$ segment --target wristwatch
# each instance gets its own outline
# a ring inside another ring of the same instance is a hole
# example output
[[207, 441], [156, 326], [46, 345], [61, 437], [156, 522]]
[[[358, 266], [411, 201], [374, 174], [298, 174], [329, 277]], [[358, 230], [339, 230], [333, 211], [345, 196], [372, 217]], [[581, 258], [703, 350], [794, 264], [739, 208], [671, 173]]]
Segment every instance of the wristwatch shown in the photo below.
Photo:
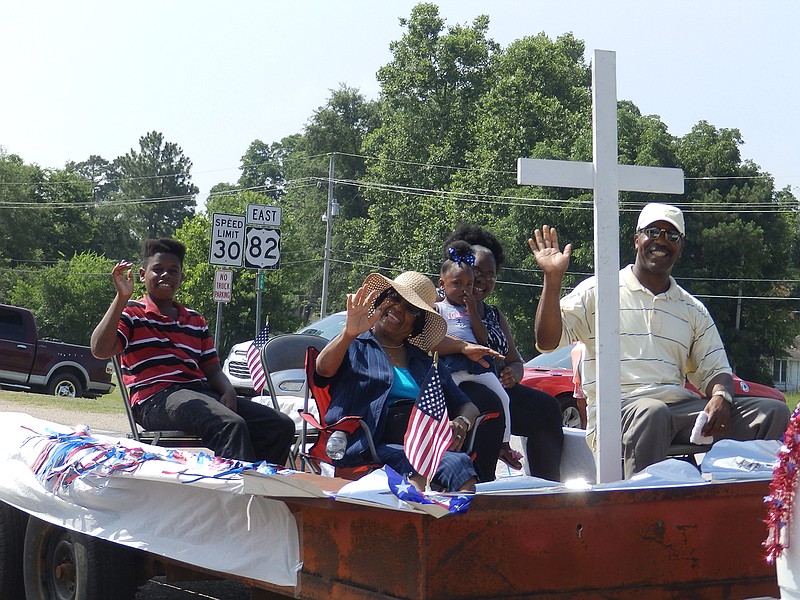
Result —
[[712, 397], [717, 396], [721, 396], [727, 402], [731, 404], [732, 404], [733, 400], [733, 399], [730, 393], [726, 390], [718, 390], [714, 392], [713, 391]]

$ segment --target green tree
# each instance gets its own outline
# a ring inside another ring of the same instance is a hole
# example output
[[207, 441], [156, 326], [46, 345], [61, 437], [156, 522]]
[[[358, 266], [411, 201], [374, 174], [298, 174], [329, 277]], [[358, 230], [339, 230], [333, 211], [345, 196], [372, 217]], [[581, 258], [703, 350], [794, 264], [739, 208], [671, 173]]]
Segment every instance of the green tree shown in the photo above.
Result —
[[[336, 263], [331, 272], [333, 281], [329, 298], [343, 297], [348, 285], [352, 255], [350, 246], [360, 248], [361, 235], [353, 236], [343, 235], [345, 223], [350, 224], [363, 218], [367, 214], [366, 201], [359, 186], [366, 168], [362, 157], [364, 136], [373, 129], [378, 118], [376, 103], [368, 101], [356, 90], [342, 84], [310, 118], [302, 133], [289, 136], [276, 143], [268, 144], [255, 139], [242, 159], [242, 175], [238, 184], [246, 190], [265, 190], [258, 203], [279, 205], [282, 209], [283, 216], [280, 270], [265, 274], [267, 288], [281, 284], [283, 291], [278, 305], [285, 307], [291, 316], [289, 323], [298, 323], [318, 310], [322, 280], [322, 261], [325, 243], [325, 223], [321, 218], [327, 209], [329, 167], [332, 156], [335, 164], [335, 197], [339, 204], [339, 213], [335, 220], [333, 247]], [[286, 326], [273, 316], [272, 328]]]
[[425, 271], [430, 267], [430, 248], [437, 246], [448, 226], [460, 213], [458, 202], [443, 202], [436, 192], [448, 189], [455, 173], [465, 165], [480, 99], [492, 84], [491, 58], [499, 46], [487, 36], [488, 18], [480, 15], [470, 26], [458, 25], [446, 28], [435, 4], [420, 4], [413, 8], [410, 19], [400, 19], [406, 31], [400, 40], [390, 44], [392, 61], [377, 71], [381, 87], [381, 125], [366, 137], [365, 154], [377, 158], [368, 164], [367, 178], [378, 183], [368, 194], [371, 204], [363, 244], [372, 251], [369, 262], [387, 268], [414, 268]]
[[38, 194], [45, 177], [44, 171], [37, 166], [25, 164], [21, 157], [0, 152], [0, 217], [4, 225], [0, 228], [0, 258], [6, 260], [13, 259], [19, 261], [33, 261], [42, 259], [44, 255], [41, 247], [42, 237], [41, 232], [47, 216], [43, 201]]
[[[517, 157], [592, 160], [591, 75], [582, 41], [567, 33], [553, 40], [543, 34], [516, 40], [503, 49], [488, 37], [488, 18], [479, 16], [472, 24], [447, 27], [434, 4], [420, 4], [402, 21], [404, 35], [390, 45], [392, 59], [377, 72], [381, 90], [378, 102], [366, 102], [357, 91], [342, 86], [313, 114], [303, 132], [270, 144], [256, 140], [245, 154], [239, 186], [269, 193], [262, 201], [281, 205], [284, 216], [281, 272], [269, 273], [267, 286], [276, 291], [270, 302], [286, 315], [287, 323], [299, 317], [320, 295], [325, 225], [319, 218], [326, 210], [330, 156], [335, 155], [334, 194], [341, 207], [334, 224], [333, 261], [329, 306], [333, 311], [369, 271], [415, 269], [434, 274], [438, 269], [442, 242], [458, 221], [465, 220], [490, 228], [506, 246], [507, 261], [495, 299], [510, 321], [524, 355], [534, 353], [532, 320], [541, 280], [525, 241], [536, 227], [545, 223], [557, 226], [562, 240], [574, 243], [573, 261], [565, 284], [570, 287], [593, 272], [593, 201], [588, 190], [518, 187], [515, 181]], [[760, 298], [795, 297], [800, 250], [796, 200], [789, 189], [776, 192], [771, 178], [738, 154], [742, 139], [737, 129], [718, 129], [702, 121], [685, 137], [673, 137], [657, 115], [643, 115], [631, 99], [618, 103], [619, 162], [623, 164], [680, 167], [687, 173], [686, 195], [678, 197], [623, 192], [620, 196], [620, 241], [622, 264], [633, 259], [632, 235], [637, 212], [649, 200], [677, 203], [686, 211], [690, 240], [675, 273], [683, 285], [705, 301], [719, 325], [733, 362], [741, 375], [769, 382], [768, 358], [779, 355], [798, 331], [789, 302]], [[245, 201], [242, 191], [220, 185], [214, 206]]]
[[717, 322], [732, 364], [742, 378], [772, 383], [772, 358], [783, 354], [800, 331], [800, 324], [793, 314], [794, 303], [786, 301], [792, 290], [785, 282], [796, 278], [798, 265], [791, 255], [796, 242], [797, 201], [788, 191], [775, 192], [773, 179], [751, 162], [741, 160], [742, 135], [737, 129], [719, 129], [703, 120], [676, 142], [676, 156], [687, 177], [685, 198], [680, 201], [686, 204], [688, 245], [676, 268], [676, 275], [688, 290], [700, 295]]
[[57, 261], [54, 265], [32, 271], [26, 278], [19, 280], [11, 292], [9, 299], [12, 304], [30, 309], [36, 317], [40, 337], [48, 337], [75, 344], [88, 344], [94, 325], [100, 321], [115, 294], [110, 275], [114, 262], [91, 252], [73, 254], [71, 258]]
[[139, 139], [139, 150], [132, 149], [126, 154], [116, 159], [113, 164], [119, 192], [115, 199], [124, 201], [123, 212], [131, 229], [139, 240], [156, 237], [172, 236], [185, 219], [190, 218], [194, 213], [198, 188], [191, 183], [191, 162], [177, 144], [165, 141], [162, 133], [152, 131]]
[[268, 198], [279, 199], [285, 191], [285, 184], [283, 162], [290, 149], [280, 143], [274, 142], [269, 145], [257, 139], [251, 143], [241, 161], [241, 169], [242, 173], [239, 179], [239, 186], [244, 189], [258, 191]]
[[65, 172], [76, 174], [87, 182], [85, 201], [93, 202], [86, 210], [91, 219], [91, 229], [87, 231], [86, 246], [72, 245], [83, 249], [111, 257], [128, 257], [137, 255], [142, 241], [135, 236], [121, 207], [125, 203], [114, 199], [121, 197], [114, 165], [98, 155], [91, 155], [87, 160], [78, 162], [67, 162]]

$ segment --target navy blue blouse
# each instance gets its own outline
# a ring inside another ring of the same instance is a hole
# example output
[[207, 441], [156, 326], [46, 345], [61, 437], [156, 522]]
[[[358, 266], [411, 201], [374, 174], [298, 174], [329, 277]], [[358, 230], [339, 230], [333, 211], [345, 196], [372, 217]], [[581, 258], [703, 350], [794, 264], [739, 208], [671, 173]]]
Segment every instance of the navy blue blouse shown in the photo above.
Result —
[[[359, 415], [366, 422], [375, 443], [379, 444], [385, 429], [388, 406], [387, 399], [394, 377], [390, 361], [371, 331], [367, 331], [356, 338], [351, 344], [336, 374], [331, 377], [324, 377], [315, 373], [314, 378], [317, 385], [328, 385], [331, 396], [331, 404], [325, 416], [325, 422], [332, 423], [345, 416]], [[457, 413], [459, 408], [471, 400], [454, 383], [447, 367], [440, 363], [439, 374], [451, 420]], [[346, 454], [341, 463], [345, 465], [354, 465], [372, 462], [364, 431], [358, 428], [349, 438]], [[421, 386], [432, 364], [432, 357], [414, 345], [406, 343], [409, 372], [416, 382]]]

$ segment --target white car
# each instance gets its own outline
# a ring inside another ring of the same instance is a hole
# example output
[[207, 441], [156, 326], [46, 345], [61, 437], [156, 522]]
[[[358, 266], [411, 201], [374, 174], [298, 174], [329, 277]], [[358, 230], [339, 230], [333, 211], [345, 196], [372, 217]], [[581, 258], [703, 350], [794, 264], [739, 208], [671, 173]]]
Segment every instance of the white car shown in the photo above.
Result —
[[[254, 389], [246, 357], [247, 351], [253, 340], [249, 340], [234, 345], [224, 362], [222, 369], [239, 395], [252, 396], [258, 394]], [[321, 336], [328, 340], [330, 340], [341, 332], [345, 324], [346, 314], [344, 310], [333, 314], [303, 327], [296, 332]], [[301, 396], [305, 395], [304, 374], [291, 371], [272, 373], [272, 379], [278, 394]]]

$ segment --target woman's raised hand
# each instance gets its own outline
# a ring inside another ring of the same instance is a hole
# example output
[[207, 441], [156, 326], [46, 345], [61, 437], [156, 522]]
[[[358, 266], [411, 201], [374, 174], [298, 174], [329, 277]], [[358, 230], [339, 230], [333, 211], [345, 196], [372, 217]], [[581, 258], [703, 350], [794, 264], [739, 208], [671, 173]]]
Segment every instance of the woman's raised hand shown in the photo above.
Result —
[[550, 274], [554, 275], [563, 276], [569, 265], [572, 248], [572, 244], [567, 244], [562, 252], [559, 248], [557, 233], [555, 228], [544, 225], [541, 231], [537, 228], [534, 233], [535, 239], [529, 239], [528, 244], [539, 266], [546, 275]]
[[345, 330], [348, 336], [355, 337], [365, 332], [371, 328], [380, 316], [380, 308], [376, 307], [374, 312], [370, 316], [369, 312], [378, 294], [375, 290], [371, 291], [365, 286], [361, 286], [356, 293], [347, 295], [347, 304]]

